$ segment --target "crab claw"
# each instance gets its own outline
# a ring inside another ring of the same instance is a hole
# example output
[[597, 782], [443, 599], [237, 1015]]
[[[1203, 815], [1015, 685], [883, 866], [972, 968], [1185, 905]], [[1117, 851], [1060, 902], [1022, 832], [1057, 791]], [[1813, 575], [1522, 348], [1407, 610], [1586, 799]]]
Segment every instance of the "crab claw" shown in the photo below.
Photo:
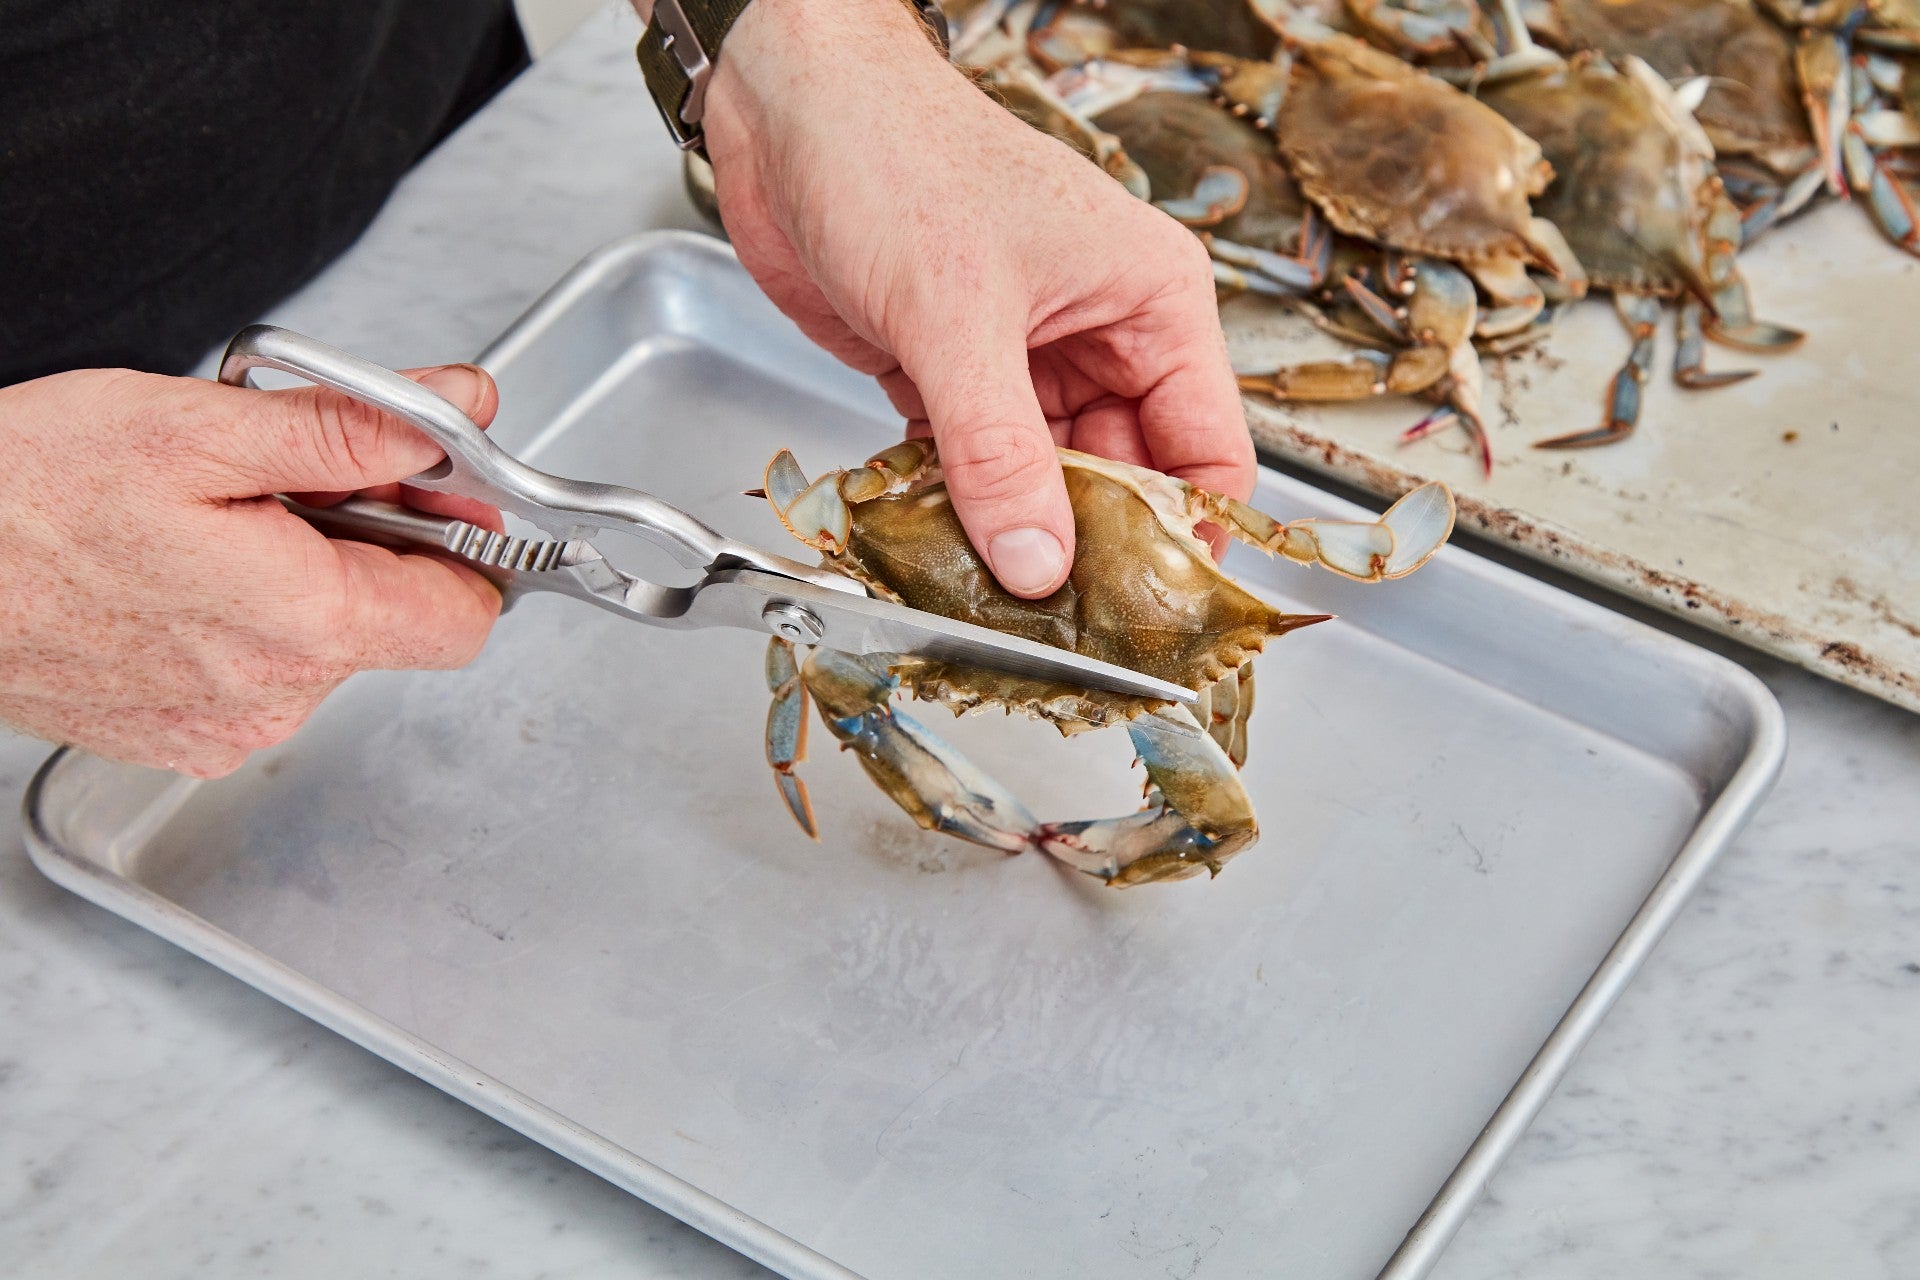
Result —
[[1615, 294], [1615, 309], [1632, 336], [1633, 342], [1628, 359], [1613, 377], [1609, 387], [1606, 422], [1602, 426], [1536, 441], [1534, 447], [1544, 449], [1570, 449], [1595, 447], [1616, 442], [1632, 434], [1639, 418], [1644, 388], [1649, 379], [1654, 359], [1656, 335], [1662, 308], [1660, 299], [1647, 295], [1620, 291]]
[[1292, 297], [1318, 288], [1327, 275], [1331, 251], [1331, 233], [1310, 214], [1302, 218], [1298, 255], [1290, 256], [1249, 246], [1203, 233], [1201, 238], [1214, 262], [1216, 280], [1243, 291], [1261, 292], [1274, 296]]
[[1534, 448], [1552, 450], [1566, 450], [1602, 446], [1625, 439], [1634, 432], [1640, 414], [1642, 395], [1652, 357], [1652, 339], [1649, 335], [1644, 344], [1636, 343], [1634, 355], [1614, 376], [1609, 389], [1607, 420], [1603, 426], [1535, 441]]
[[1697, 367], [1675, 366], [1675, 381], [1688, 390], [1710, 390], [1737, 384], [1757, 375], [1758, 370], [1746, 369], [1727, 370], [1710, 372]]
[[783, 449], [769, 462], [762, 489], [781, 522], [794, 537], [820, 551], [836, 554], [844, 550], [851, 535], [851, 511], [838, 489], [842, 472], [831, 472], [810, 483], [789, 450]]
[[1443, 483], [1429, 482], [1410, 491], [1396, 502], [1381, 516], [1380, 523], [1393, 533], [1394, 550], [1380, 569], [1381, 579], [1393, 580], [1410, 574], [1425, 564], [1449, 538], [1455, 522], [1456, 508], [1452, 493]]
[[1857, 193], [1865, 197], [1871, 213], [1886, 235], [1899, 247], [1910, 253], [1920, 254], [1920, 216], [1911, 193], [1880, 161], [1858, 123], [1850, 126], [1841, 142], [1849, 186]]
[[1633, 434], [1634, 422], [1611, 419], [1606, 425], [1580, 432], [1570, 433], [1534, 442], [1534, 448], [1546, 450], [1570, 450], [1608, 445], [1624, 439]]
[[1711, 372], [1704, 369], [1705, 345], [1703, 326], [1704, 306], [1697, 299], [1689, 298], [1682, 303], [1679, 319], [1679, 336], [1674, 365], [1675, 381], [1683, 387], [1694, 390], [1713, 389], [1734, 384], [1756, 375], [1757, 370], [1734, 370]]
[[[1013, 855], [1032, 846], [1039, 824], [1011, 792], [916, 720], [891, 708], [890, 701], [899, 684], [885, 655], [856, 657], [816, 648], [800, 674], [833, 735], [857, 757], [872, 781], [922, 828], [941, 832]], [[776, 673], [769, 653], [769, 680]]]
[[1804, 332], [1785, 326], [1762, 321], [1754, 321], [1738, 324], [1725, 324], [1709, 319], [1706, 324], [1707, 331], [1715, 340], [1727, 345], [1754, 352], [1771, 352], [1791, 349], [1805, 340]]
[[1245, 208], [1251, 189], [1247, 176], [1238, 169], [1228, 165], [1213, 165], [1204, 170], [1187, 197], [1155, 200], [1155, 206], [1192, 230], [1211, 227], [1239, 213]]
[[1222, 863], [1258, 838], [1258, 823], [1230, 758], [1211, 735], [1192, 732], [1197, 723], [1185, 708], [1174, 708], [1128, 722], [1130, 737], [1153, 786], [1146, 809], [1120, 818], [1045, 824], [1037, 833], [1037, 844], [1050, 855], [1075, 869], [1097, 876], [1116, 888], [1219, 872]]

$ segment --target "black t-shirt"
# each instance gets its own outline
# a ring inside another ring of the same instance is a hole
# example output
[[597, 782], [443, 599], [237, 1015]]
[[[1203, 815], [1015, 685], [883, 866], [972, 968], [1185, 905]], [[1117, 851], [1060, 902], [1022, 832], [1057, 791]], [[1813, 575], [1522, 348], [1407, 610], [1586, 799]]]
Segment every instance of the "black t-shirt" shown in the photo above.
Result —
[[177, 373], [316, 272], [356, 238], [412, 163], [523, 66], [527, 55], [508, 0], [0, 0], [0, 385], [70, 368], [113, 366]]

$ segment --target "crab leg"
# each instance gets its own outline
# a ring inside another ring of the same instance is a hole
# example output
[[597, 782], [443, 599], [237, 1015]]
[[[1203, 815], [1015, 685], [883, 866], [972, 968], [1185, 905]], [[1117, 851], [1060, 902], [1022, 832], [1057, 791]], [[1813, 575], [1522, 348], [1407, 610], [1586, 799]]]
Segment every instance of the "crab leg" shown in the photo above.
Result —
[[1546, 449], [1584, 448], [1612, 443], [1631, 435], [1639, 417], [1643, 390], [1649, 378], [1655, 354], [1655, 340], [1662, 309], [1660, 299], [1649, 295], [1618, 291], [1615, 295], [1616, 308], [1634, 340], [1628, 360], [1615, 375], [1609, 387], [1607, 419], [1603, 426], [1537, 441], [1534, 447]]
[[1805, 209], [1814, 196], [1825, 188], [1826, 176], [1820, 168], [1811, 166], [1783, 188], [1776, 188], [1769, 194], [1755, 201], [1741, 211], [1741, 247], [1751, 245], [1761, 234]]
[[1473, 281], [1453, 264], [1421, 259], [1412, 269], [1412, 289], [1403, 313], [1352, 277], [1343, 283], [1349, 295], [1390, 338], [1409, 345], [1393, 353], [1364, 349], [1345, 359], [1306, 362], [1265, 373], [1239, 377], [1240, 389], [1285, 402], [1337, 402], [1364, 399], [1380, 395], [1438, 392], [1474, 439], [1485, 470], [1492, 467], [1480, 414], [1481, 372], [1471, 341], [1478, 311]]
[[766, 682], [774, 697], [769, 709], [766, 734], [766, 755], [784, 801], [799, 827], [812, 839], [819, 840], [817, 825], [806, 785], [794, 772], [794, 767], [806, 758], [808, 696], [790, 643], [776, 636], [770, 642], [765, 661]]
[[1216, 283], [1235, 292], [1257, 292], [1272, 296], [1293, 297], [1315, 290], [1324, 282], [1331, 260], [1332, 232], [1310, 207], [1302, 214], [1298, 255], [1292, 256], [1250, 247], [1203, 232], [1201, 238], [1213, 260]]
[[1710, 373], [1704, 369], [1705, 337], [1703, 326], [1704, 306], [1697, 298], [1688, 297], [1681, 302], [1678, 320], [1678, 343], [1675, 356], [1674, 373], [1677, 383], [1689, 389], [1711, 389], [1734, 384], [1755, 375], [1757, 370], [1733, 370]]
[[[882, 659], [853, 657], [816, 649], [799, 672], [831, 732], [858, 757], [872, 780], [919, 825], [1014, 855], [1036, 845], [1065, 863], [1120, 887], [1217, 870], [1223, 862], [1257, 838], [1257, 822], [1222, 735], [1244, 752], [1245, 717], [1251, 710], [1251, 677], [1228, 681], [1210, 716], [1210, 734], [1182, 707], [1130, 721], [1129, 730], [1153, 788], [1147, 809], [1125, 818], [1040, 826], [1010, 792], [918, 722], [890, 707], [898, 683]], [[769, 756], [780, 755], [789, 769], [775, 774], [798, 787], [799, 805], [788, 803], [804, 830], [816, 834], [804, 787], [789, 771], [797, 752], [773, 750], [772, 723], [780, 721], [782, 747], [792, 746], [795, 733], [785, 727], [791, 712], [805, 706], [803, 696], [778, 698], [770, 725]], [[782, 691], [795, 683], [790, 646], [780, 659], [769, 652], [769, 681], [780, 676]]]
[[1795, 47], [1795, 68], [1811, 129], [1820, 153], [1820, 164], [1828, 190], [1837, 195], [1846, 190], [1841, 170], [1841, 141], [1850, 113], [1851, 99], [1847, 62], [1841, 37], [1831, 30], [1803, 30]]
[[1913, 196], [1885, 165], [1860, 124], [1856, 122], [1849, 125], [1842, 142], [1846, 173], [1850, 189], [1866, 199], [1872, 215], [1885, 233], [1896, 245], [1910, 253], [1920, 254], [1920, 212], [1916, 210]]
[[1008, 790], [911, 717], [893, 710], [890, 701], [899, 683], [882, 657], [861, 658], [821, 649], [810, 654], [801, 675], [819, 707], [824, 721], [845, 749], [853, 751], [874, 783], [919, 825], [1013, 855], [1033, 845], [1038, 829], [1034, 818]]
[[1194, 719], [1186, 709], [1176, 707], [1129, 722], [1129, 733], [1152, 786], [1145, 809], [1121, 818], [1045, 824], [1037, 833], [1040, 848], [1070, 866], [1121, 887], [1195, 875], [1201, 871], [1216, 875], [1224, 861], [1258, 838], [1257, 821], [1234, 764], [1212, 735], [1193, 732]]
[[1278, 554], [1302, 564], [1316, 564], [1348, 578], [1371, 582], [1396, 579], [1412, 572], [1429, 560], [1451, 533], [1455, 514], [1452, 496], [1444, 484], [1430, 482], [1407, 493], [1376, 521], [1329, 521], [1309, 519], [1284, 523], [1238, 500], [1189, 487], [1189, 497], [1234, 538], [1270, 554]]
[[1799, 344], [1806, 336], [1798, 330], [1754, 318], [1747, 288], [1734, 259], [1744, 240], [1744, 230], [1738, 210], [1717, 185], [1708, 199], [1708, 218], [1704, 230], [1706, 283], [1711, 292], [1710, 305], [1712, 314], [1704, 326], [1707, 336], [1726, 345], [1757, 352], [1771, 352], [1789, 349]]

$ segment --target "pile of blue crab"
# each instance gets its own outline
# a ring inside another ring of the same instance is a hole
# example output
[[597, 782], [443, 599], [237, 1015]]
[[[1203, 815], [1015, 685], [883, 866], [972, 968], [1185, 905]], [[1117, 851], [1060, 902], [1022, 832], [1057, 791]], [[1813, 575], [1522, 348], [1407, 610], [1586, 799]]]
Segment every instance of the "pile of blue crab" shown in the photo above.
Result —
[[1490, 473], [1481, 360], [1541, 343], [1560, 307], [1591, 292], [1610, 294], [1628, 333], [1627, 357], [1607, 389], [1598, 426], [1535, 442], [1559, 450], [1610, 444], [1634, 432], [1664, 310], [1677, 312], [1676, 381], [1693, 390], [1728, 385], [1756, 371], [1707, 369], [1707, 342], [1765, 354], [1797, 346], [1803, 334], [1756, 317], [1737, 252], [1825, 198], [1853, 198], [1898, 248], [1920, 254], [1911, 183], [1920, 165], [1920, 0], [1197, 0], [946, 0], [956, 57], [1012, 111], [1077, 148], [1131, 190], [1191, 228], [1209, 247], [1221, 293], [1268, 295], [1354, 347], [1354, 355], [1243, 375], [1244, 392], [1285, 402], [1332, 402], [1404, 394], [1435, 405], [1404, 431], [1407, 441], [1462, 428]]

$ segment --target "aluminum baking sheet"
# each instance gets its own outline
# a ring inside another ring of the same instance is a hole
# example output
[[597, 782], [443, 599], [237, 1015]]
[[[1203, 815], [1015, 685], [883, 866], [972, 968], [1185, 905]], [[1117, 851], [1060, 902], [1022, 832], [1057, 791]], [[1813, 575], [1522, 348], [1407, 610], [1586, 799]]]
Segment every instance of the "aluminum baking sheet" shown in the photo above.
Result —
[[[751, 635], [655, 632], [560, 599], [521, 604], [469, 671], [356, 677], [293, 739], [222, 782], [195, 783], [66, 752], [48, 763], [27, 801], [34, 858], [56, 880], [159, 933], [791, 1277], [889, 1280], [1416, 1277], [1424, 1272], [1585, 1038], [1771, 779], [1783, 752], [1779, 710], [1753, 677], [1719, 657], [1453, 549], [1412, 579], [1377, 590], [1236, 551], [1232, 570], [1288, 607], [1338, 610], [1344, 620], [1290, 637], [1264, 660], [1247, 777], [1266, 835], [1219, 879], [1117, 893], [1032, 855], [1013, 859], [918, 832], [840, 754], [820, 748], [806, 769], [825, 834], [813, 845], [786, 818], [762, 762], [762, 642]], [[494, 434], [550, 470], [646, 486], [733, 532], [778, 546], [783, 535], [761, 503], [740, 496], [782, 445], [815, 469], [860, 458], [899, 429], [875, 390], [819, 353], [766, 304], [718, 241], [664, 233], [615, 246], [588, 261], [487, 353], [506, 406]], [[945, 724], [1049, 817], [1130, 811], [1140, 795], [1124, 734], [1076, 737], [997, 717]], [[1283, 515], [1349, 516], [1351, 505], [1269, 472], [1258, 500]]]
[[[1920, 710], [1920, 536], [1911, 487], [1920, 472], [1920, 431], [1915, 428], [1913, 309], [1920, 301], [1920, 263], [1887, 244], [1859, 206], [1836, 204], [1773, 232], [1740, 257], [1760, 314], [1809, 333], [1793, 353], [1757, 357], [1709, 345], [1709, 367], [1758, 369], [1761, 375], [1731, 388], [1689, 392], [1668, 376], [1674, 334], [1668, 317], [1639, 432], [1623, 443], [1596, 450], [1548, 453], [1531, 442], [1600, 422], [1606, 388], [1629, 343], [1609, 303], [1595, 300], [1570, 309], [1539, 349], [1488, 365], [1488, 420], [1498, 465], [1490, 482], [1469, 457], [1441, 442], [1397, 448], [1396, 437], [1425, 407], [1397, 397], [1361, 405], [1280, 408], [1248, 402], [1256, 438], [1273, 453], [1379, 494], [1394, 495], [1427, 478], [1443, 478], [1457, 490], [1463, 527], [1909, 709]], [[1238, 366], [1247, 370], [1329, 349], [1299, 322], [1260, 305], [1237, 301], [1222, 312]]]

